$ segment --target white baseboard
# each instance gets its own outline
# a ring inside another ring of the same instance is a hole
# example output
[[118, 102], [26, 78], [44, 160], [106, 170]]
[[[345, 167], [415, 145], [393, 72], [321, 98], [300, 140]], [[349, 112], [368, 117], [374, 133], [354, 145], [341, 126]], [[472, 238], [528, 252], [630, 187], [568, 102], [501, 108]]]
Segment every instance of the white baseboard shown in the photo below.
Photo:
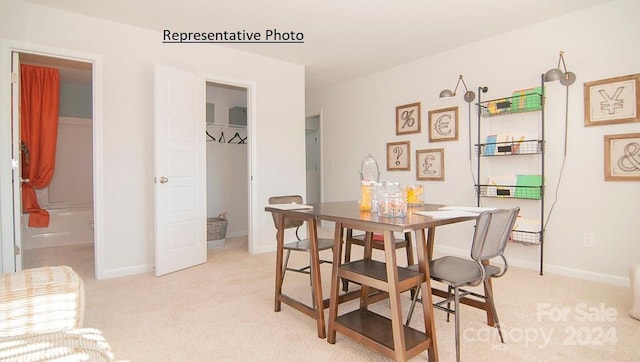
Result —
[[[614, 275], [599, 273], [561, 266], [546, 264], [544, 264], [544, 273], [549, 273], [569, 277], [619, 286], [626, 287], [630, 287], [630, 281], [628, 277], [623, 277]], [[534, 270], [538, 270], [539, 266], [537, 262], [514, 258], [509, 258], [508, 261], [509, 265], [522, 268]], [[436, 251], [446, 255], [452, 255], [462, 257], [469, 257], [469, 251], [467, 250], [442, 246], [435, 246]]]
[[246, 230], [241, 230], [243, 231], [227, 232], [226, 237], [227, 238], [239, 237], [244, 236], [248, 236], [248, 231]]
[[571, 277], [614, 285], [624, 287], [630, 287], [630, 279], [627, 277], [623, 277], [614, 275], [598, 273], [583, 270], [553, 265], [544, 265], [545, 272], [549, 272], [554, 274]]
[[140, 274], [154, 271], [154, 264], [147, 264], [145, 265], [141, 265], [123, 268], [112, 269], [106, 270], [100, 276], [96, 275], [96, 279], [101, 280], [127, 276], [132, 275]]
[[276, 252], [276, 247], [274, 242], [274, 245], [268, 245], [257, 248], [252, 251], [252, 254], [260, 254], [272, 252]]

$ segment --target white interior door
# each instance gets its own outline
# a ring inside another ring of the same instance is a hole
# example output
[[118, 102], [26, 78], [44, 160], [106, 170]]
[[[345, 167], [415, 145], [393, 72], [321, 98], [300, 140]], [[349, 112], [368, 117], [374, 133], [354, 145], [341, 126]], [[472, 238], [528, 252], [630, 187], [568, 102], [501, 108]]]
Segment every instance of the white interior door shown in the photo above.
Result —
[[155, 106], [155, 268], [155, 275], [159, 276], [206, 262], [207, 258], [206, 223], [206, 162], [205, 83], [204, 79], [185, 71], [157, 64], [155, 72], [154, 100]]
[[20, 140], [21, 142], [20, 127], [20, 61], [18, 52], [12, 52], [12, 85], [11, 89], [12, 105], [12, 155], [13, 193], [14, 247], [14, 253], [15, 271], [21, 271], [23, 263], [21, 238], [22, 208], [22, 200], [21, 153]]

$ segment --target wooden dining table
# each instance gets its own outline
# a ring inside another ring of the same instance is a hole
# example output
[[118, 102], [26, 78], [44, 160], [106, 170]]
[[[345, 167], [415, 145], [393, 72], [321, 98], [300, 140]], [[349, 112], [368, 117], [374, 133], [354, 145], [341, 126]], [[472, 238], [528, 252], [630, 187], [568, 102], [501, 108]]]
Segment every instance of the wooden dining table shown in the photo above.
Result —
[[[316, 271], [314, 282], [317, 309], [306, 310], [307, 314], [317, 319], [319, 337], [324, 330], [324, 307], [329, 306], [327, 339], [329, 343], [336, 343], [336, 333], [339, 332], [394, 360], [404, 361], [426, 350], [430, 361], [438, 361], [437, 344], [432, 293], [422, 293], [423, 304], [424, 330], [417, 330], [403, 324], [402, 314], [401, 293], [415, 289], [420, 284], [423, 291], [431, 290], [437, 295], [444, 292], [432, 289], [429, 276], [429, 263], [433, 255], [436, 227], [474, 220], [475, 216], [467, 215], [441, 218], [421, 215], [415, 212], [438, 211], [444, 205], [424, 204], [408, 207], [406, 217], [383, 217], [368, 211], [360, 211], [358, 201], [311, 203], [312, 208], [284, 210], [269, 206], [264, 209], [274, 213], [283, 224], [286, 217], [293, 217], [308, 221], [308, 226], [315, 229], [309, 231], [313, 259], [319, 260], [317, 246], [317, 223], [323, 220], [335, 223], [330, 297], [323, 300], [318, 263], [310, 266]], [[415, 233], [418, 271], [398, 266], [394, 246], [394, 233]], [[341, 251], [346, 228], [365, 231], [365, 249], [363, 259], [342, 263]], [[360, 290], [349, 292], [350, 296], [355, 292], [360, 299], [360, 308], [340, 315], [338, 305], [353, 298], [341, 293], [341, 279], [346, 279], [362, 285]], [[278, 259], [276, 267], [276, 311], [281, 301], [295, 304], [297, 309], [302, 310], [298, 304], [281, 295], [281, 258], [284, 233], [278, 233]], [[372, 259], [372, 237], [373, 233], [384, 235], [384, 262]], [[379, 300], [388, 298], [390, 307], [389, 316], [382, 316], [370, 310], [369, 305]], [[475, 305], [487, 311], [487, 317], [490, 324], [493, 319], [489, 307]]]

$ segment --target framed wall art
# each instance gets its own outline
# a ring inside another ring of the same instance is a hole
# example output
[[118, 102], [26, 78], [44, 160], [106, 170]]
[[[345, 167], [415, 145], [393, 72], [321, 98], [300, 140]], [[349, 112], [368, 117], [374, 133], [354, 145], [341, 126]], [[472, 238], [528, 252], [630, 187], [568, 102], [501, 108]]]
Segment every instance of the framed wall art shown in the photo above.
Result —
[[387, 143], [387, 171], [393, 171], [410, 170], [410, 141], [405, 141], [403, 142], [397, 142]]
[[422, 181], [444, 181], [445, 168], [444, 155], [444, 149], [440, 148], [441, 149], [432, 149], [416, 150], [416, 179]]
[[458, 106], [453, 107], [429, 111], [429, 142], [449, 141], [458, 139]]
[[585, 126], [603, 125], [632, 122], [640, 122], [640, 74], [632, 74], [634, 75], [623, 76], [584, 83], [584, 90], [585, 100], [584, 102]]
[[396, 135], [400, 135], [416, 133], [421, 133], [421, 107], [419, 102], [409, 104], [397, 106], [396, 109]]
[[605, 181], [640, 181], [640, 133], [631, 133], [627, 134], [604, 135], [605, 174]]

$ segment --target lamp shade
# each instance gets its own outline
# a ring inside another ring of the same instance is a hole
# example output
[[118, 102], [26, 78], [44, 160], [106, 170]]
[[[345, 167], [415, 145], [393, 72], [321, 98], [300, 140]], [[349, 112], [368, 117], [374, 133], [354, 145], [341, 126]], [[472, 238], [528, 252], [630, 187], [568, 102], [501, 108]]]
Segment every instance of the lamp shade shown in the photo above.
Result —
[[544, 81], [547, 82], [554, 81], [562, 78], [563, 76], [563, 72], [558, 68], [552, 68], [545, 73], [544, 77]]
[[448, 89], [444, 89], [446, 90], [442, 90], [439, 95], [439, 98], [450, 98], [455, 96], [455, 93]]
[[575, 73], [571, 72], [567, 72], [563, 74], [562, 74], [560, 78], [560, 83], [563, 85], [568, 86], [574, 83], [576, 79], [576, 77]]
[[464, 100], [469, 103], [473, 101], [474, 100], [476, 95], [475, 94], [473, 91], [466, 91], [464, 95]]

